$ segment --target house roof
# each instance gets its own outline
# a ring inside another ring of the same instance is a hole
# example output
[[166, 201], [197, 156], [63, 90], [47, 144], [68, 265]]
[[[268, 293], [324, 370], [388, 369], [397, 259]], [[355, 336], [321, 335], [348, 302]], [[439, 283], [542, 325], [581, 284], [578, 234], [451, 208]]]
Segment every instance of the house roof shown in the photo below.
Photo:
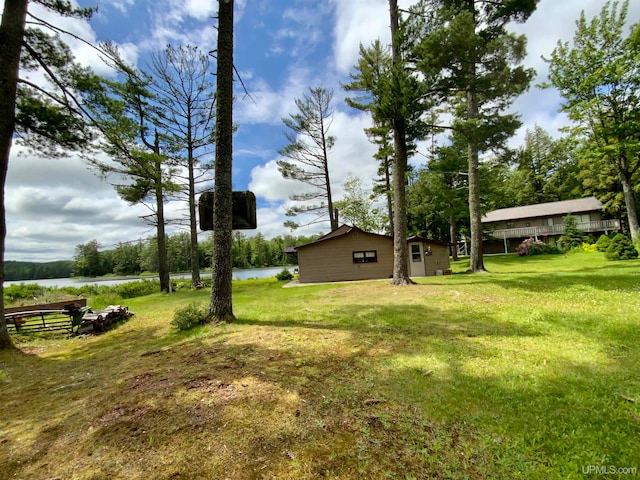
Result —
[[[367, 235], [384, 238], [391, 239], [394, 237], [367, 232], [357, 227], [344, 224], [337, 229], [309, 243], [294, 247], [296, 250], [305, 247], [312, 245], [345, 235], [355, 231]], [[407, 239], [407, 241], [419, 241], [439, 245], [448, 246], [448, 243], [417, 236], [412, 236]]]
[[489, 212], [482, 218], [482, 223], [488, 223], [528, 218], [543, 217], [558, 215], [564, 215], [572, 213], [581, 213], [591, 211], [598, 211], [603, 208], [603, 204], [594, 196], [585, 198], [554, 202], [500, 209]]
[[335, 238], [345, 235], [354, 231], [369, 235], [387, 238], [392, 238], [388, 236], [376, 234], [363, 231], [357, 227], [344, 224], [337, 229], [309, 243], [305, 244], [295, 247], [297, 249], [313, 245]]
[[407, 239], [408, 242], [421, 242], [436, 245], [447, 246], [447, 248], [450, 244], [449, 243], [420, 236], [415, 235], [408, 238]]

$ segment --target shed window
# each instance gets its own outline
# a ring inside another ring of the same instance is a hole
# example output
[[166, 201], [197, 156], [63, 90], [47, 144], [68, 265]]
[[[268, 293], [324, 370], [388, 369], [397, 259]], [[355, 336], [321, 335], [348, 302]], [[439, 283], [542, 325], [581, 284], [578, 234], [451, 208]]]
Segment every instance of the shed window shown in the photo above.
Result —
[[416, 244], [412, 244], [411, 246], [411, 250], [412, 262], [421, 262], [422, 258], [420, 250], [420, 246]]
[[353, 251], [353, 263], [377, 263], [377, 251]]

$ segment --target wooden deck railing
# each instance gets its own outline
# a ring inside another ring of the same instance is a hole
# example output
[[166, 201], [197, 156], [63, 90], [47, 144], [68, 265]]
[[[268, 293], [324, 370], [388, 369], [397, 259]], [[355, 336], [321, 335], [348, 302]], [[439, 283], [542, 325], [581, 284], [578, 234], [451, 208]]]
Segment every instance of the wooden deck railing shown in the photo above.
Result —
[[[526, 238], [550, 235], [562, 235], [564, 231], [564, 225], [558, 225], [546, 226], [526, 227], [506, 229], [496, 230], [492, 232], [487, 232], [492, 236], [499, 239], [512, 238]], [[599, 220], [601, 221], [582, 222], [577, 224], [577, 228], [585, 232], [605, 232], [620, 229], [619, 220]]]

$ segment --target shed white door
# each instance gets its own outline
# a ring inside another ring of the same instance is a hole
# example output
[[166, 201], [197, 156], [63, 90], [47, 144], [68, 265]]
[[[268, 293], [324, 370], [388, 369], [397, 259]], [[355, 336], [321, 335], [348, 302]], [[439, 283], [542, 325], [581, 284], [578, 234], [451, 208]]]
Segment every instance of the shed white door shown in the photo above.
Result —
[[410, 272], [410, 276], [426, 276], [426, 271], [424, 255], [423, 247], [422, 243], [409, 243], [409, 256]]

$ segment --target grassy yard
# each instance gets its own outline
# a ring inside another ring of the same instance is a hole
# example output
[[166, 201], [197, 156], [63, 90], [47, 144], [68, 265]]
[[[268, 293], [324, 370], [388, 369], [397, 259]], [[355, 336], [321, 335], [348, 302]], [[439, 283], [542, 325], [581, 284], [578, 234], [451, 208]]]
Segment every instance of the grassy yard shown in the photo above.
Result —
[[[382, 281], [285, 288], [274, 280], [236, 282], [233, 295], [237, 323], [176, 334], [169, 329], [174, 310], [194, 301], [207, 302], [208, 292], [180, 292], [170, 295], [155, 295], [124, 301], [137, 315], [104, 335], [78, 338], [19, 338], [20, 353], [0, 352], [0, 478], [41, 479], [226, 479], [571, 479], [603, 477], [606, 469], [608, 479], [640, 476], [640, 261], [607, 262], [600, 253], [541, 257], [491, 256], [484, 258], [491, 273], [423, 278], [417, 285], [399, 288]], [[466, 270], [463, 261], [455, 266], [456, 273]]]

